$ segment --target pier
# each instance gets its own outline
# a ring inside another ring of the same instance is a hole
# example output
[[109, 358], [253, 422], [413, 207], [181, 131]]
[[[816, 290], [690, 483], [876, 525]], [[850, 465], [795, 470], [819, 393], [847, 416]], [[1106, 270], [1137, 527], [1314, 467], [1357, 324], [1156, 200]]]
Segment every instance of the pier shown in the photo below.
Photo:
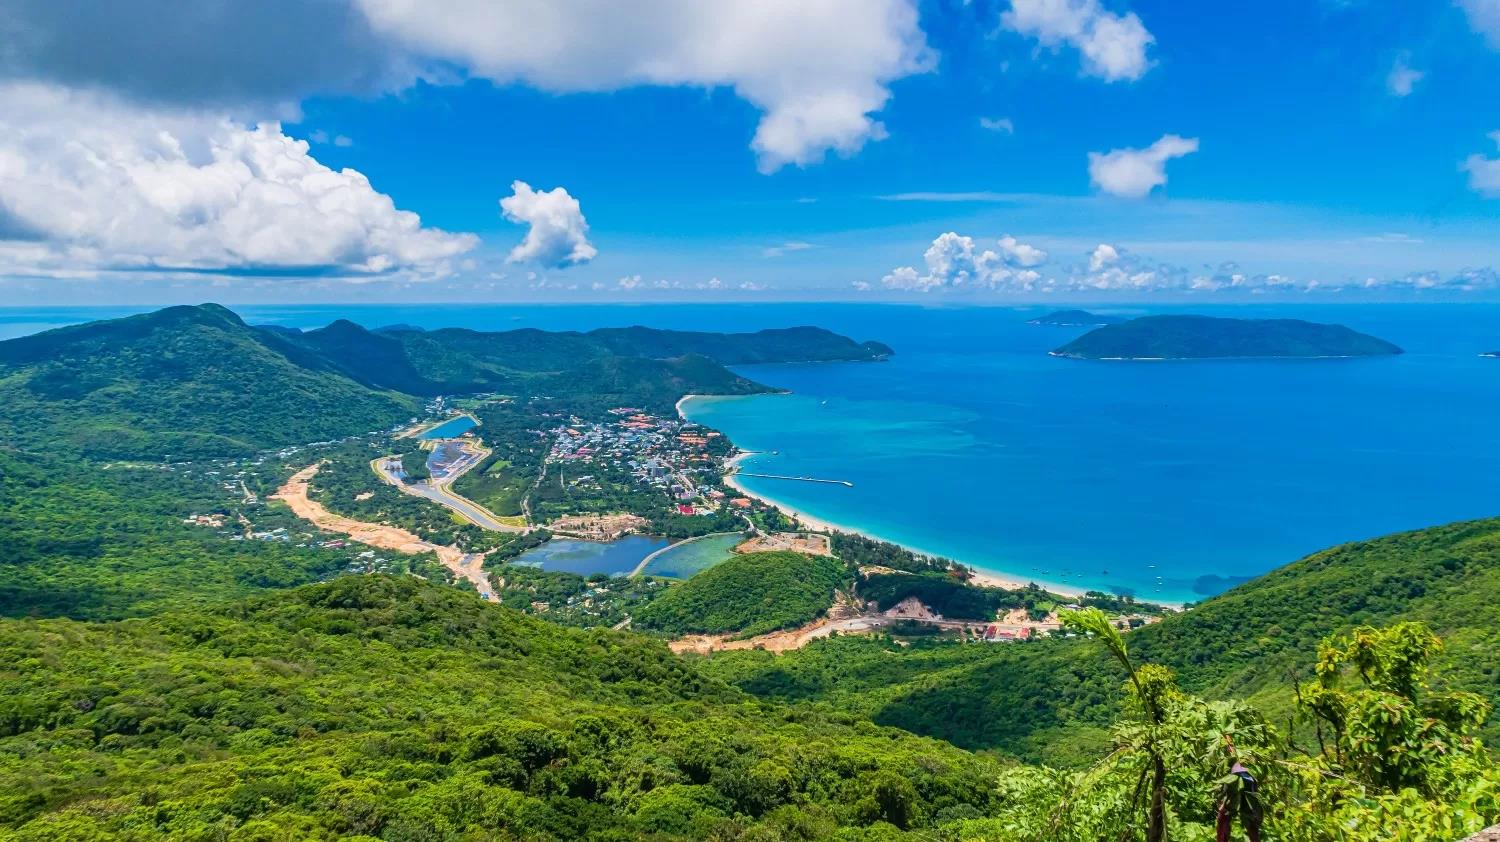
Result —
[[795, 476], [745, 472], [737, 472], [737, 476], [816, 483], [840, 485], [851, 488], [855, 486], [851, 481], [835, 479], [819, 478], [807, 476]]

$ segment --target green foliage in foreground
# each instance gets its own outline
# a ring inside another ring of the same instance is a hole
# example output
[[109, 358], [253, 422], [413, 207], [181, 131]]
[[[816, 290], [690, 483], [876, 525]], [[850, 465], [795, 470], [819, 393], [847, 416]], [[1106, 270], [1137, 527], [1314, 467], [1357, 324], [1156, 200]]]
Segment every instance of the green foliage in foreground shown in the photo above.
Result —
[[676, 635], [734, 633], [747, 637], [810, 622], [831, 606], [835, 589], [845, 583], [845, 566], [836, 560], [784, 551], [738, 555], [702, 572], [660, 596], [635, 617], [636, 626]]
[[1207, 701], [1180, 691], [1170, 668], [1134, 661], [1123, 639], [1101, 611], [1087, 610], [1063, 618], [1072, 627], [1093, 637], [1127, 679], [1125, 715], [1111, 728], [1112, 751], [1086, 772], [1067, 773], [1031, 768], [1005, 772], [1001, 779], [1001, 816], [971, 823], [969, 833], [985, 828], [993, 838], [1042, 842], [1105, 839], [1163, 842], [1168, 839], [1257, 838], [1290, 842], [1420, 840], [1451, 840], [1479, 831], [1500, 817], [1500, 767], [1473, 734], [1490, 710], [1475, 694], [1433, 692], [1428, 684], [1429, 661], [1442, 645], [1422, 624], [1404, 623], [1385, 629], [1366, 627], [1320, 646], [1316, 678], [1301, 689], [1302, 715], [1318, 725], [1318, 748], [1308, 752], [1285, 740], [1258, 711], [1240, 701]]
[[[1385, 625], [1404, 620], [1422, 621], [1448, 643], [1431, 664], [1439, 689], [1472, 691], [1494, 705], [1500, 698], [1500, 556], [1500, 518], [1444, 525], [1340, 546], [1314, 554], [1129, 635], [1132, 650], [1143, 658], [1172, 668], [1184, 689], [1210, 699], [1246, 698], [1280, 724], [1295, 712], [1291, 676], [1312, 674], [1319, 640], [1364, 625]], [[819, 642], [773, 659], [757, 652], [716, 654], [713, 670], [724, 679], [778, 700], [823, 700], [874, 719], [971, 748], [999, 748], [1039, 762], [1086, 762], [1122, 705], [1117, 672], [1103, 652], [1081, 640], [1049, 640], [1022, 646], [917, 645], [907, 648], [847, 637]], [[1481, 731], [1488, 741], [1500, 741], [1500, 724], [1493, 717]]]
[[0, 837], [19, 840], [143, 839], [324, 840], [371, 837], [389, 840], [525, 839], [529, 840], [906, 839], [897, 828], [926, 829], [995, 813], [997, 762], [841, 714], [761, 703], [701, 675], [658, 642], [635, 635], [558, 628], [456, 591], [407, 578], [347, 577], [226, 607], [99, 625], [60, 620], [0, 622]]

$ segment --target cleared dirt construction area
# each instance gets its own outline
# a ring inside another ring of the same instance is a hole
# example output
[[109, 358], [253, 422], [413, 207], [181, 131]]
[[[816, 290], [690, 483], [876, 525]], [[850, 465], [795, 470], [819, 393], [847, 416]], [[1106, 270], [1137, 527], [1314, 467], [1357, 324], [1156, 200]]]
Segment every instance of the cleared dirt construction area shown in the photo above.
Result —
[[323, 530], [343, 534], [356, 541], [370, 546], [411, 555], [433, 553], [444, 566], [457, 577], [468, 580], [487, 601], [498, 601], [482, 567], [483, 555], [465, 554], [456, 547], [433, 544], [402, 528], [381, 524], [366, 523], [335, 514], [308, 496], [308, 484], [321, 468], [321, 463], [316, 463], [294, 474], [271, 498], [285, 502], [295, 514]]
[[816, 533], [801, 533], [780, 532], [759, 534], [733, 548], [736, 553], [752, 553], [784, 550], [809, 555], [833, 557], [829, 536]]

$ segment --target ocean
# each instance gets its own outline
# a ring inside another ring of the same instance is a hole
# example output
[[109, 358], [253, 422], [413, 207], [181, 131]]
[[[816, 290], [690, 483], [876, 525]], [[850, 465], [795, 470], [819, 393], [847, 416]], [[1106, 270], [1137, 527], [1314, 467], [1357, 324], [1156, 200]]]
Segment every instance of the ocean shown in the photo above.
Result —
[[[707, 330], [741, 330], [809, 324], [892, 345], [897, 355], [882, 363], [799, 364], [739, 367], [741, 374], [792, 393], [687, 403], [688, 413], [757, 453], [745, 465], [752, 472], [847, 480], [853, 487], [746, 477], [746, 487], [822, 519], [966, 563], [1001, 576], [1171, 601], [1193, 601], [1327, 546], [1410, 528], [1500, 513], [1500, 360], [1477, 356], [1500, 347], [1500, 305], [1306, 305], [1150, 307], [1149, 311], [1300, 318], [1345, 324], [1406, 348], [1403, 356], [1354, 360], [1266, 360], [1133, 363], [1063, 360], [1045, 353], [1086, 330], [1025, 324], [1050, 308], [935, 307], [865, 304], [737, 304], [733, 305], [342, 305], [234, 308], [249, 322], [315, 327], [342, 316], [372, 327], [399, 322], [430, 327], [583, 329], [630, 325]], [[0, 309], [0, 337], [123, 312], [123, 308]], [[1148, 311], [1135, 305], [1091, 308], [1126, 316]]]

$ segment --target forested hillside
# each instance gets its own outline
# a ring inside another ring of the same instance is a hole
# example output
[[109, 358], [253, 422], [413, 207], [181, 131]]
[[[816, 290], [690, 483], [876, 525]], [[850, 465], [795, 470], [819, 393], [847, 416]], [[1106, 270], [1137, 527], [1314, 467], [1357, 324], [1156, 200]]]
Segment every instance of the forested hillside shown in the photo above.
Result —
[[63, 446], [89, 458], [185, 459], [250, 453], [267, 448], [343, 437], [388, 427], [414, 416], [421, 397], [482, 392], [564, 396], [581, 411], [628, 400], [665, 412], [684, 394], [749, 394], [767, 389], [725, 369], [723, 363], [827, 359], [882, 359], [890, 350], [813, 328], [730, 335], [633, 329], [596, 335], [528, 330], [491, 333], [456, 329], [371, 331], [342, 320], [315, 331], [249, 327], [223, 306], [206, 304], [63, 328], [0, 343], [0, 439], [27, 447]]
[[[1446, 525], [1345, 545], [1309, 556], [1200, 604], [1188, 612], [1130, 633], [1131, 646], [1142, 658], [1174, 668], [1185, 688], [1214, 698], [1245, 697], [1282, 722], [1292, 713], [1294, 680], [1310, 676], [1321, 638], [1360, 625], [1418, 619], [1448, 642], [1434, 662], [1435, 683], [1445, 688], [1473, 691], [1495, 704], [1500, 698], [1500, 582], [1500, 519]], [[1102, 746], [1102, 727], [1118, 713], [1119, 679], [1106, 654], [1078, 640], [1045, 641], [1025, 646], [973, 647], [918, 645], [905, 649], [869, 639], [847, 638], [822, 642], [780, 657], [738, 652], [715, 655], [711, 671], [766, 698], [827, 701], [871, 716], [875, 721], [939, 737], [969, 748], [999, 748], [1033, 759], [1084, 761]], [[1500, 741], [1500, 723], [1490, 722], [1485, 732], [1492, 742]]]
[[231, 312], [214, 304], [197, 307], [174, 307], [143, 315], [58, 329], [0, 343], [0, 440], [29, 447], [67, 448], [89, 457], [194, 458], [209, 455], [250, 453], [263, 448], [337, 437], [387, 427], [412, 416], [418, 407], [414, 398], [357, 383], [323, 360], [290, 346], [273, 334], [249, 328]]
[[352, 577], [212, 610], [174, 612], [147, 620], [98, 627], [69, 621], [7, 621], [0, 628], [0, 833], [15, 840], [138, 838], [329, 839], [335, 838], [596, 840], [827, 839], [846, 827], [924, 828], [993, 812], [998, 763], [939, 743], [830, 712], [766, 705], [702, 676], [656, 641], [626, 634], [563, 629], [475, 599], [473, 595], [408, 579]]

